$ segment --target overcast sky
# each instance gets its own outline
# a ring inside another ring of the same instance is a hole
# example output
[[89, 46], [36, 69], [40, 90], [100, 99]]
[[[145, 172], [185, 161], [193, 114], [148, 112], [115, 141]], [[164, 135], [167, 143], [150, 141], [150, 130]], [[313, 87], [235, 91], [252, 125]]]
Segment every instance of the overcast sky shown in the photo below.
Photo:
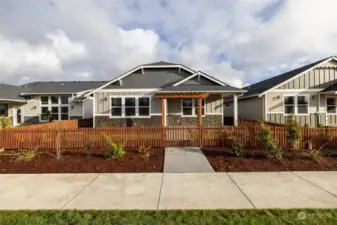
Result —
[[217, 1], [207, 0], [78, 0], [0, 0], [0, 82], [18, 84], [41, 80], [109, 80], [123, 72], [140, 64], [163, 60], [184, 64], [195, 69], [201, 69], [230, 84], [238, 87], [255, 82], [310, 62], [336, 54], [337, 48], [337, 0], [221, 0]]

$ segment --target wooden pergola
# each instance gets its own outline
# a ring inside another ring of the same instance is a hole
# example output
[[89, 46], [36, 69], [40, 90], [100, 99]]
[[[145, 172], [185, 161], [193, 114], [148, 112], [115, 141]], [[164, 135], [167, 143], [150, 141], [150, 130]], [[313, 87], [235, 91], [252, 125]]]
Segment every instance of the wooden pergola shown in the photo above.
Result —
[[166, 99], [182, 99], [186, 98], [191, 99], [198, 99], [198, 125], [201, 126], [202, 126], [202, 99], [204, 99], [208, 97], [209, 95], [209, 93], [201, 92], [195, 92], [179, 93], [175, 92], [163, 93], [158, 92], [160, 93], [156, 93], [155, 96], [156, 98], [161, 99], [162, 103], [161, 102], [162, 116], [162, 126], [165, 126], [166, 112]]

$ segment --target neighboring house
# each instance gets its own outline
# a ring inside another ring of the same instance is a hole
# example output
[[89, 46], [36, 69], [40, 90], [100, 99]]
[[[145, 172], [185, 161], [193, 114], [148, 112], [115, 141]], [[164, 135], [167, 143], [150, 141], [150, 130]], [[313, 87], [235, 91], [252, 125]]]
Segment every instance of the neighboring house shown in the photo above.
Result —
[[[288, 115], [293, 114], [301, 126], [308, 125], [312, 127], [322, 124], [328, 126], [337, 126], [337, 58], [332, 56], [291, 71], [282, 74], [260, 82], [251, 85], [244, 88], [248, 91], [238, 98], [238, 112], [240, 118], [254, 119], [280, 123], [286, 123]], [[232, 99], [226, 99], [224, 116], [233, 117]]]
[[[223, 125], [223, 97], [232, 95], [236, 101], [236, 96], [246, 91], [233, 87], [203, 72], [194, 70], [183, 65], [160, 61], [155, 63], [141, 65], [109, 81], [67, 82], [34, 82], [19, 86], [5, 85], [0, 85], [0, 115], [8, 115], [15, 126], [25, 122], [35, 123], [47, 121], [47, 112], [50, 111], [54, 120], [63, 120], [83, 118], [93, 118], [94, 127], [115, 126], [163, 126], [186, 125]], [[237, 116], [237, 111], [233, 114]]]
[[54, 120], [63, 120], [85, 118], [93, 118], [93, 102], [89, 99], [85, 99], [82, 101], [75, 100], [76, 97], [90, 91], [106, 82], [107, 81], [60, 81], [58, 82], [35, 82], [17, 86], [5, 84], [0, 84], [0, 117], [3, 115], [8, 116], [14, 126], [18, 126], [24, 122], [29, 123], [36, 123], [49, 121], [48, 120], [47, 112], [50, 111]]
[[[94, 90], [89, 92], [77, 99], [90, 98], [94, 100], [94, 127], [115, 126], [164, 126], [187, 125], [223, 125], [223, 96], [242, 94], [244, 90], [232, 87], [213, 77], [200, 71], [196, 71], [183, 65], [160, 61], [155, 63], [140, 65], [102, 85]], [[199, 101], [201, 102], [200, 107], [202, 113], [202, 117], [198, 117]]]

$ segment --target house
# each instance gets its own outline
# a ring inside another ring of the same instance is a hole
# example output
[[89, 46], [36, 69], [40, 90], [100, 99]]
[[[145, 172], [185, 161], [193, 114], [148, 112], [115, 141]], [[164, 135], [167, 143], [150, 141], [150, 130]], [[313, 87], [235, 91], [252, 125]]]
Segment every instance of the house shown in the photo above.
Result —
[[[248, 91], [238, 98], [238, 117], [243, 118], [280, 123], [286, 123], [288, 116], [292, 114], [301, 126], [307, 125], [314, 127], [320, 124], [327, 126], [337, 126], [337, 112], [336, 108], [337, 104], [337, 59], [334, 55], [310, 64], [257, 83], [248, 86], [243, 89]], [[225, 117], [233, 117], [232, 99], [225, 99], [224, 113]]]
[[61, 81], [57, 82], [33, 82], [18, 86], [4, 84], [0, 84], [0, 116], [4, 115], [9, 117], [14, 127], [24, 123], [31, 123], [48, 122], [48, 110], [50, 113], [54, 120], [64, 120], [84, 118], [93, 118], [92, 110], [93, 108], [91, 99], [85, 99], [85, 101], [79, 101], [75, 100], [76, 97], [90, 91], [106, 82], [106, 81]]
[[94, 127], [118, 126], [167, 126], [190, 125], [223, 125], [223, 97], [228, 96], [234, 96], [234, 104], [238, 96], [246, 91], [233, 87], [201, 71], [196, 71], [184, 65], [160, 61], [153, 63], [140, 65], [108, 81], [70, 82], [36, 82], [18, 86], [5, 85], [0, 90], [0, 114], [8, 114], [15, 126], [25, 121], [36, 122], [46, 121], [48, 110], [55, 120], [75, 119], [92, 117]]

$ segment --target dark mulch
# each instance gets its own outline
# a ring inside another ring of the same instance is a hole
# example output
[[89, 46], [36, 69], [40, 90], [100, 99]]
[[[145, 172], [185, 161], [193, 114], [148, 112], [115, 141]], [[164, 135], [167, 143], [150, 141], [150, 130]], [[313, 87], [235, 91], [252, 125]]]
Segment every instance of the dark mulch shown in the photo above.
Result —
[[278, 161], [274, 159], [265, 158], [260, 150], [247, 150], [247, 157], [236, 157], [231, 154], [231, 149], [208, 148], [204, 148], [203, 151], [213, 168], [218, 172], [237, 172], [270, 171], [337, 171], [337, 150], [324, 151], [324, 155], [320, 158], [319, 163], [315, 162], [310, 158], [304, 154], [298, 155], [287, 153], [284, 155], [284, 159], [282, 161]]
[[[149, 150], [150, 156], [148, 159], [143, 158], [144, 154], [140, 153], [135, 149], [126, 149], [126, 154], [124, 157], [116, 159], [104, 159], [104, 154], [106, 153], [106, 149], [97, 149], [93, 150], [93, 154], [91, 156], [87, 156], [83, 149], [79, 150], [71, 150], [63, 152], [60, 160], [56, 159], [55, 151], [45, 150], [39, 150], [38, 157], [29, 162], [17, 162], [8, 156], [0, 155], [0, 173], [100, 173], [123, 172], [163, 172], [164, 154], [164, 149], [153, 149], [155, 148]], [[7, 153], [14, 150], [6, 150], [5, 153]]]

